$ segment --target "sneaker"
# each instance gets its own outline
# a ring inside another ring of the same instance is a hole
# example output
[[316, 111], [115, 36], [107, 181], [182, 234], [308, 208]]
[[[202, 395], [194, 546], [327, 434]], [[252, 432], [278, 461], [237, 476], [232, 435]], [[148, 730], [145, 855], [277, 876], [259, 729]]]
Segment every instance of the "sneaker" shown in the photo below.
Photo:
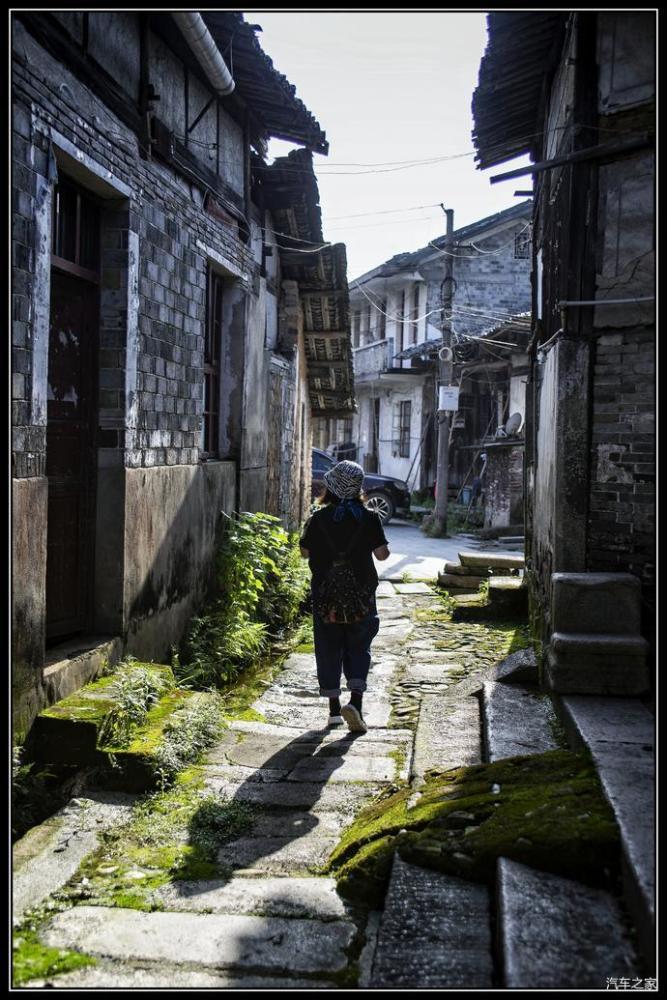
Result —
[[328, 718], [328, 726], [333, 727], [340, 726], [344, 724], [344, 718], [340, 715], [330, 715]]
[[341, 713], [350, 731], [366, 733], [368, 728], [359, 710], [351, 704], [347, 704], [342, 708]]

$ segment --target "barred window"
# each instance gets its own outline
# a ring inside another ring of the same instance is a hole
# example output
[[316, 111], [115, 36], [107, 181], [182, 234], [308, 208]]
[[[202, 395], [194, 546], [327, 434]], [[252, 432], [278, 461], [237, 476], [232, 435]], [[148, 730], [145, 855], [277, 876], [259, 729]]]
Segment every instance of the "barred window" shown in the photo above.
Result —
[[410, 457], [410, 436], [411, 414], [411, 400], [403, 401], [399, 404], [399, 457]]
[[531, 254], [532, 231], [532, 227], [528, 226], [526, 229], [516, 234], [515, 236], [514, 255], [515, 259], [523, 259], [530, 258]]
[[201, 437], [201, 458], [206, 459], [218, 458], [219, 449], [220, 361], [219, 363], [222, 331], [223, 279], [209, 267], [207, 287], [207, 305], [204, 362], [204, 407]]

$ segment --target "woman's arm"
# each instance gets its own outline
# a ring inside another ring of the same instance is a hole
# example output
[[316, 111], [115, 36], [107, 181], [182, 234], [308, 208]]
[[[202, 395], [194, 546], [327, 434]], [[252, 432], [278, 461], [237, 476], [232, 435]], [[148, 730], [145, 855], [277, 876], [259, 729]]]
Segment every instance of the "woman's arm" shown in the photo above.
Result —
[[383, 545], [373, 550], [373, 554], [378, 561], [383, 561], [387, 559], [390, 555], [390, 551], [387, 545]]

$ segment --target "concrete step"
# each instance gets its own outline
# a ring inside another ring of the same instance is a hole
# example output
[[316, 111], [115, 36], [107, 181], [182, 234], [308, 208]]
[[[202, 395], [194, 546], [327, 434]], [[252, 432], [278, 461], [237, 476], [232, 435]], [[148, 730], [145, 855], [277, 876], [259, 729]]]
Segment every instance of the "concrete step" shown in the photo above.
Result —
[[498, 931], [503, 970], [503, 986], [507, 989], [541, 989], [604, 990], [609, 977], [637, 977], [637, 961], [616, 902], [607, 892], [589, 887], [572, 880], [538, 871], [502, 857], [498, 862], [497, 889]]
[[649, 711], [634, 699], [568, 695], [556, 699], [556, 705], [569, 738], [575, 748], [583, 746], [589, 750], [598, 772], [603, 791], [613, 810], [620, 832], [623, 856], [624, 888], [628, 905], [638, 933], [640, 947], [650, 967], [655, 963], [655, 868], [656, 846], [655, 815], [655, 722]]
[[537, 754], [558, 748], [554, 727], [556, 716], [550, 699], [532, 690], [516, 685], [509, 686], [496, 682], [485, 682], [483, 688], [481, 701], [484, 756], [486, 761], [493, 762], [497, 760], [518, 755]]
[[523, 555], [517, 554], [493, 552], [477, 552], [463, 551], [458, 553], [461, 564], [473, 568], [478, 566], [491, 567], [495, 569], [523, 569], [525, 566], [525, 560]]
[[484, 886], [471, 883], [454, 877], [408, 864], [395, 855], [370, 979], [370, 989], [490, 989], [493, 985], [493, 969], [489, 890]]

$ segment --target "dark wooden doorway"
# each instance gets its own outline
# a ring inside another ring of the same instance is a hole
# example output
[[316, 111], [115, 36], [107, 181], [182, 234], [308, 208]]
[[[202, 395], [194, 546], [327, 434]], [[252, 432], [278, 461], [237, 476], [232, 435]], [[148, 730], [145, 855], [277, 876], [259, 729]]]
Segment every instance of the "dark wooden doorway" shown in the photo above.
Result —
[[87, 196], [72, 185], [58, 185], [55, 192], [49, 338], [46, 472], [49, 483], [46, 598], [46, 635], [48, 644], [91, 629], [91, 599], [93, 578], [95, 487], [99, 300], [98, 294], [99, 246], [99, 212]]

